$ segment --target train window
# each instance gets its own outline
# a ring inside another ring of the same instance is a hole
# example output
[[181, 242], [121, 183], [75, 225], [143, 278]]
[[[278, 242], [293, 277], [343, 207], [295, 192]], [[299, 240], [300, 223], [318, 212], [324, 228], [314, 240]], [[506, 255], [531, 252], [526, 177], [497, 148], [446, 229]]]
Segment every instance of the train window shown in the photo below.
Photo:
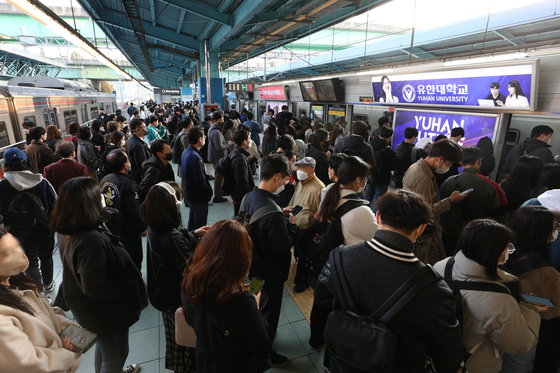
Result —
[[73, 122], [79, 122], [77, 112], [76, 110], [73, 110], [69, 111], [64, 111], [63, 114], [65, 126], [68, 127], [69, 124]]
[[90, 109], [91, 114], [91, 118], [94, 119], [98, 117], [98, 107], [96, 106], [92, 107]]
[[6, 124], [4, 121], [0, 121], [0, 148], [5, 147], [10, 145], [9, 137], [8, 134], [6, 126]]
[[24, 121], [29, 122], [36, 123], [36, 121], [35, 116], [26, 116], [25, 118], [24, 116]]

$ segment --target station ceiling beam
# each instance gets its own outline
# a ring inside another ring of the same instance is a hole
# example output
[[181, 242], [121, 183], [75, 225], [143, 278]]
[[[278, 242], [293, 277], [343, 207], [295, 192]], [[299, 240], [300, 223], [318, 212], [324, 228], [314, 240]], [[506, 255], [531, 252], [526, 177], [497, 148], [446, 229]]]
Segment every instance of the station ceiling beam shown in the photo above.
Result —
[[159, 0], [163, 3], [166, 3], [178, 8], [189, 12], [212, 21], [216, 22], [220, 24], [231, 26], [233, 25], [233, 20], [227, 15], [221, 12], [216, 10], [201, 2], [194, 0], [190, 0], [186, 1], [182, 0]]

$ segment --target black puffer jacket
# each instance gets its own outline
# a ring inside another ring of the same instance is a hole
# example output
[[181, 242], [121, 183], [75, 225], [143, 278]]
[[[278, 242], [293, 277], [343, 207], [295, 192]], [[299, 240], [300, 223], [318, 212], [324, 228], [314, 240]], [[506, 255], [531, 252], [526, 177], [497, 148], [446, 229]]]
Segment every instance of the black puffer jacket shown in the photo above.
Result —
[[375, 183], [379, 185], [389, 185], [391, 178], [391, 172], [395, 170], [396, 164], [396, 155], [394, 150], [388, 145], [387, 141], [378, 137], [376, 138], [372, 138], [371, 146], [372, 146], [376, 159], [376, 163], [378, 167], [377, 174], [377, 178]]
[[316, 176], [326, 185], [330, 183], [328, 172], [329, 165], [327, 157], [325, 151], [315, 144], [312, 144], [307, 151], [305, 155], [312, 158], [316, 161], [315, 172]]
[[374, 155], [372, 147], [365, 141], [364, 137], [359, 135], [352, 134], [341, 139], [335, 146], [335, 153], [345, 153], [349, 155], [353, 155], [358, 156], [372, 167], [372, 175], [370, 178], [370, 184], [374, 181], [375, 177], [376, 169], [376, 164]]
[[518, 144], [511, 149], [506, 158], [504, 168], [507, 173], [512, 170], [518, 158], [525, 154], [530, 155], [536, 156], [542, 159], [546, 163], [554, 163], [554, 158], [549, 146], [546, 142], [533, 138], [526, 138], [523, 142]]
[[117, 237], [102, 228], [91, 230], [81, 231], [70, 235], [64, 242], [61, 249], [62, 255], [64, 291], [64, 299], [78, 322], [83, 327], [101, 336], [108, 336], [127, 329], [138, 320], [142, 309], [147, 305], [147, 298], [146, 289], [140, 272], [134, 264]]
[[151, 187], [156, 184], [163, 181], [175, 181], [175, 176], [171, 164], [164, 165], [158, 157], [153, 155], [147, 160], [143, 163], [144, 175], [140, 183], [139, 190], [143, 200]]

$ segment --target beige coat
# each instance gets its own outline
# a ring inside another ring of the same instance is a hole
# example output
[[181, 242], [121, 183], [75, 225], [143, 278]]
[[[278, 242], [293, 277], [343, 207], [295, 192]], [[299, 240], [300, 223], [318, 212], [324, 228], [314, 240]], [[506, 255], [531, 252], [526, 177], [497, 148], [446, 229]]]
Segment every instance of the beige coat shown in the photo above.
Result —
[[296, 221], [295, 223], [298, 229], [304, 230], [309, 228], [315, 219], [315, 215], [318, 211], [321, 199], [321, 191], [325, 186], [315, 175], [303, 182], [299, 182], [296, 187], [294, 194], [289, 202], [289, 206], [295, 206], [299, 205], [303, 207], [300, 213], [296, 217]]
[[61, 314], [57, 314], [49, 305], [45, 298], [37, 296], [35, 292], [30, 290], [17, 291], [33, 309], [36, 315], [34, 316], [11, 307], [0, 305], [0, 372], [5, 373], [67, 373], [76, 372], [80, 363], [80, 355], [63, 348], [59, 333], [72, 322], [62, 316], [62, 311], [56, 309]]
[[[519, 303], [510, 295], [501, 293], [461, 290], [463, 301], [463, 341], [466, 348], [471, 354], [467, 362], [467, 369], [469, 373], [497, 373], [501, 371], [503, 353], [515, 355], [526, 353], [534, 347], [538, 339], [540, 323], [540, 315], [529, 305], [523, 302]], [[468, 258], [461, 251], [456, 254], [452, 275], [454, 280], [465, 281], [477, 281], [492, 282], [485, 273], [485, 268], [476, 262]], [[497, 269], [502, 282], [515, 281], [516, 277], [504, 271]], [[448, 258], [437, 263], [433, 268], [443, 277]]]

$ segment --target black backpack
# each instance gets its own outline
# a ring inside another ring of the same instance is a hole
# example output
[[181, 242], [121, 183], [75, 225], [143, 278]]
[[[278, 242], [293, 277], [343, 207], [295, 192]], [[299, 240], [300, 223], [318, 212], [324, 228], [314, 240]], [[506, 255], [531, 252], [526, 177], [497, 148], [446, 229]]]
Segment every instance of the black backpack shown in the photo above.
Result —
[[371, 373], [396, 372], [397, 336], [388, 328], [388, 323], [418, 295], [425, 288], [437, 282], [438, 278], [431, 267], [427, 265], [420, 268], [395, 291], [387, 300], [370, 315], [362, 315], [357, 308], [343, 270], [343, 247], [333, 251], [331, 255], [333, 265], [331, 274], [335, 287], [335, 297], [341, 308], [334, 310], [329, 314], [324, 333], [326, 343], [329, 355], [330, 368], [332, 372], [357, 373]]
[[316, 220], [308, 230], [307, 230], [303, 246], [306, 253], [303, 264], [307, 268], [312, 280], [317, 278], [328, 259], [331, 251], [337, 247], [344, 244], [344, 237], [342, 233], [341, 221], [341, 217], [350, 211], [358, 207], [369, 205], [369, 202], [364, 200], [355, 200], [349, 198], [360, 198], [356, 195], [352, 194], [344, 197], [347, 201], [338, 208], [335, 214], [333, 222], [323, 222]]
[[[343, 153], [350, 156], [356, 156], [362, 159], [363, 159], [361, 152], [364, 146], [368, 145], [368, 144], [364, 142], [357, 148], [350, 147], [346, 147], [342, 150], [342, 154]], [[370, 164], [371, 168], [371, 171], [369, 183], [373, 185], [374, 184], [376, 179], [377, 179], [377, 170], [379, 169], [379, 165], [376, 158], [374, 152], [373, 163], [374, 164]]]
[[240, 205], [240, 209], [238, 214], [235, 218], [235, 220], [239, 221], [247, 230], [250, 234], [251, 226], [264, 217], [273, 213], [279, 213], [284, 214], [282, 209], [276, 203], [270, 204], [263, 206], [258, 209], [252, 214], [247, 214], [245, 207], [246, 194], [242, 199]]
[[[218, 160], [216, 164], [217, 171], [223, 176], [222, 195], [226, 196], [232, 194], [235, 189], [235, 184], [233, 175], [233, 171], [232, 160], [236, 157], [232, 157], [230, 152], [229, 155]], [[243, 156], [241, 153], [237, 156]]]
[[51, 232], [48, 219], [48, 215], [42, 202], [36, 194], [28, 190], [18, 192], [9, 205], [4, 217], [4, 222], [11, 234], [26, 244], [34, 244], [43, 241]]
[[186, 133], [179, 135], [172, 140], [171, 146], [172, 150], [172, 160], [175, 164], [179, 164], [180, 163], [182, 154], [184, 150], [182, 142], [182, 138], [186, 136]]

